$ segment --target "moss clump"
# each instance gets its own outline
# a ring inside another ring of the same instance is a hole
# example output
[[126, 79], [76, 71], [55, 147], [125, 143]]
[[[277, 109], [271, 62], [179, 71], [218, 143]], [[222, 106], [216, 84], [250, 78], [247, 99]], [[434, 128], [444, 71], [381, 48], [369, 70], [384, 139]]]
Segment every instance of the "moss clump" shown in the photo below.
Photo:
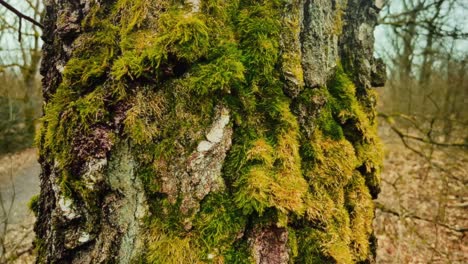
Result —
[[170, 264], [189, 263], [204, 263], [199, 259], [198, 252], [199, 250], [198, 245], [194, 244], [190, 237], [181, 237], [174, 234], [170, 231], [162, 229], [156, 224], [154, 224], [149, 235], [147, 252], [146, 253], [146, 262], [151, 263], [166, 263]]
[[372, 220], [374, 216], [374, 205], [364, 178], [356, 171], [352, 179], [345, 188], [346, 202], [346, 206], [350, 215], [351, 241], [351, 248], [356, 261], [365, 261], [369, 256], [369, 238], [372, 234]]
[[[159, 29], [157, 41], [154, 48], [156, 52], [161, 50], [170, 54], [174, 54], [178, 59], [185, 60], [189, 62], [193, 62], [207, 54], [210, 42], [210, 30], [201, 16], [195, 14], [178, 11], [173, 11], [161, 15], [159, 22]], [[151, 59], [156, 57], [156, 63], [158, 55], [155, 56], [150, 53], [148, 57]]]
[[142, 62], [142, 58], [139, 56], [137, 52], [133, 51], [126, 52], [114, 62], [111, 73], [114, 79], [118, 81], [122, 80], [126, 76], [133, 80], [141, 76], [144, 72], [144, 67]]
[[183, 86], [194, 91], [198, 95], [203, 96], [217, 91], [221, 91], [227, 93], [231, 93], [231, 88], [241, 85], [245, 80], [244, 74], [245, 69], [241, 61], [240, 55], [235, 47], [224, 47], [228, 51], [224, 51], [225, 54], [220, 56], [209, 63], [205, 64], [201, 63], [195, 66], [190, 72], [191, 73], [189, 77], [183, 80]]
[[54, 156], [56, 162], [62, 169], [70, 165], [77, 156], [72, 155], [80, 153], [72, 150], [77, 147], [68, 139], [73, 138], [76, 142], [83, 138], [92, 137], [92, 131], [97, 125], [105, 123], [109, 116], [105, 106], [105, 87], [99, 86], [94, 90], [80, 97], [78, 93], [68, 89], [63, 85], [61, 85], [52, 99], [46, 106], [43, 121], [47, 126], [44, 136], [40, 137], [42, 147], [47, 150], [56, 153]]
[[28, 203], [28, 207], [31, 212], [33, 212], [36, 217], [39, 211], [39, 195], [35, 195], [33, 196], [32, 196]]
[[334, 77], [329, 84], [330, 88], [330, 93], [333, 97], [335, 101], [333, 104], [333, 111], [336, 117], [345, 128], [347, 132], [345, 136], [354, 146], [359, 163], [358, 168], [365, 178], [373, 197], [376, 198], [379, 191], [380, 179], [379, 177], [382, 160], [382, 150], [380, 142], [377, 135], [377, 125], [375, 121], [375, 109], [372, 102], [376, 101], [376, 94], [371, 91], [367, 92], [367, 96], [359, 96], [354, 85], [343, 69], [339, 65]]
[[[215, 193], [210, 195], [202, 202], [200, 212], [193, 216], [194, 222], [189, 233], [182, 226], [178, 225], [182, 220], [178, 211], [177, 205], [172, 206], [168, 206], [167, 202], [159, 201], [159, 207], [166, 208], [165, 211], [150, 220], [149, 228], [152, 230], [148, 235], [148, 239], [149, 247], [143, 262], [156, 263], [196, 263], [205, 263], [209, 262], [222, 263], [250, 263], [246, 241], [238, 240], [245, 230], [247, 222], [247, 218], [239, 218], [242, 214], [233, 202], [229, 194], [224, 193]], [[166, 210], [171, 207], [174, 210]]]
[[125, 120], [123, 121], [124, 127], [124, 133], [137, 144], [149, 144], [162, 132], [158, 125], [158, 123], [162, 121], [162, 117], [167, 108], [167, 100], [162, 92], [154, 93], [143, 90], [137, 92], [131, 103], [132, 107], [127, 111]]
[[292, 211], [300, 214], [304, 211], [303, 196], [307, 190], [307, 184], [301, 173], [301, 159], [299, 153], [298, 133], [299, 129], [297, 122], [293, 114], [290, 112], [288, 102], [281, 101], [274, 105], [270, 114], [274, 116], [278, 121], [275, 131], [277, 133], [274, 141], [270, 143], [264, 138], [260, 137], [254, 140], [251, 146], [244, 154], [245, 167], [240, 171], [234, 184], [238, 190], [235, 195], [235, 199], [237, 203], [243, 210], [245, 214], [249, 214], [255, 211], [261, 214], [269, 207], [274, 207], [283, 212]]
[[244, 57], [244, 62], [247, 68], [251, 70], [249, 73], [251, 79], [254, 78], [264, 79], [267, 81], [273, 81], [275, 64], [277, 64], [279, 55], [279, 39], [281, 30], [281, 26], [279, 17], [280, 15], [281, 1], [273, 0], [275, 1], [265, 1], [246, 3], [237, 15], [237, 25], [240, 36], [240, 44]]
[[239, 234], [243, 233], [245, 228], [247, 219], [238, 217], [242, 214], [236, 207], [230, 196], [225, 194], [210, 194], [201, 205], [202, 210], [195, 216], [194, 229], [199, 238], [203, 243], [204, 252], [202, 258], [205, 259], [216, 258], [223, 259], [226, 254], [233, 250], [233, 246], [238, 238]]
[[318, 125], [310, 137], [310, 141], [302, 146], [301, 151], [304, 158], [303, 166], [304, 172], [308, 180], [311, 191], [306, 197], [306, 207], [305, 218], [314, 223], [318, 223], [316, 228], [305, 227], [297, 232], [299, 251], [296, 261], [307, 263], [322, 263], [326, 262], [353, 263], [366, 260], [369, 255], [369, 240], [372, 230], [373, 208], [372, 198], [369, 193], [368, 175], [375, 173], [374, 168], [380, 164], [379, 152], [375, 132], [375, 124], [372, 124], [373, 117], [365, 112], [365, 106], [357, 97], [355, 87], [340, 65], [326, 88], [321, 88], [310, 91], [302, 95], [301, 101], [308, 99], [317, 104], [316, 98], [323, 98], [318, 103], [323, 104], [317, 117]]
[[[234, 145], [227, 163], [227, 177], [232, 177], [235, 188], [235, 201], [246, 215], [256, 212], [262, 214], [269, 208], [275, 208], [283, 212], [291, 211], [300, 214], [304, 211], [303, 196], [307, 190], [307, 184], [301, 174], [301, 159], [299, 153], [299, 126], [295, 117], [290, 110], [290, 102], [284, 95], [279, 74], [275, 73], [275, 67], [279, 64], [281, 23], [280, 14], [282, 6], [281, 1], [268, 1], [263, 3], [249, 2], [242, 6], [237, 17], [236, 25], [240, 34], [240, 48], [242, 52], [244, 65], [251, 70], [246, 75], [246, 85], [237, 91], [240, 109], [239, 110], [246, 113], [247, 117], [237, 122], [242, 128], [243, 138], [239, 141], [240, 145]], [[239, 105], [231, 104], [234, 109]]]

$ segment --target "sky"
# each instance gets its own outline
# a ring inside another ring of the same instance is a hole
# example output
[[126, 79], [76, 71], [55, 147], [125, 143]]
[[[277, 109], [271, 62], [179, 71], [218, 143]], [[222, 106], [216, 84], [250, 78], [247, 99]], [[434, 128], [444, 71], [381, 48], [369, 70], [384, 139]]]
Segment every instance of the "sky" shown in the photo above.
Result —
[[[34, 38], [27, 35], [34, 33], [32, 24], [24, 20], [22, 22], [22, 43], [19, 43], [18, 37], [19, 35], [18, 31], [13, 29], [7, 29], [0, 32], [0, 64], [8, 64], [14, 62], [22, 61], [20, 49], [22, 47], [27, 50], [32, 47]], [[29, 6], [28, 1], [35, 5], [37, 0], [7, 0], [5, 1], [24, 14], [34, 18], [34, 10]], [[17, 29], [18, 22], [19, 20], [17, 16], [2, 6], [0, 6], [0, 29], [5, 27], [7, 25], [14, 25]], [[35, 27], [38, 33], [42, 33], [39, 28]], [[40, 44], [42, 45], [42, 40]]]
[[[446, 19], [445, 24], [451, 27], [456, 25], [464, 31], [468, 33], [468, 0], [455, 0], [456, 4], [452, 11], [448, 15]], [[375, 41], [375, 50], [376, 56], [382, 57], [387, 53], [391, 56], [393, 51], [393, 47], [390, 43], [392, 36], [391, 27], [386, 25], [378, 25], [374, 31]], [[458, 39], [460, 40], [455, 40], [454, 49], [455, 56], [466, 57], [468, 53], [468, 39]], [[390, 0], [389, 8], [394, 13], [398, 13], [402, 8], [402, 0]], [[443, 44], [448, 46], [452, 40], [446, 39], [442, 39]], [[423, 39], [419, 42], [423, 45], [425, 40]], [[376, 0], [380, 2], [384, 0]]]

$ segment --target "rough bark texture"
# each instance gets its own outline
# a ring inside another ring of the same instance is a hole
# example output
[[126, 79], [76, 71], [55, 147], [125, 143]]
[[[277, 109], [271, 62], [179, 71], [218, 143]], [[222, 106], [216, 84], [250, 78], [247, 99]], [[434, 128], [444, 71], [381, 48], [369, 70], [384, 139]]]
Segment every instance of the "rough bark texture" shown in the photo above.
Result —
[[45, 1], [44, 56], [41, 69], [45, 102], [43, 126], [37, 139], [42, 167], [39, 212], [35, 229], [39, 263], [373, 263], [375, 241], [372, 234], [373, 202], [379, 191], [380, 148], [375, 129], [375, 97], [372, 87], [383, 84], [384, 68], [373, 57], [373, 29], [376, 22], [377, 10], [371, 0], [322, 0], [224, 1], [220, 0], [180, 1], [123, 0], [113, 1], [74, 0], [70, 1]]

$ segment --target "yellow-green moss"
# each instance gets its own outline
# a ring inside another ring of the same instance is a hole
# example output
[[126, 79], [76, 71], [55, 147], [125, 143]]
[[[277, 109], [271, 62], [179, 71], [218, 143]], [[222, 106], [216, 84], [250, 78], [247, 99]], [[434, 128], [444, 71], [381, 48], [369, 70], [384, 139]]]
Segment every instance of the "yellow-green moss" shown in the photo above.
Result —
[[327, 85], [326, 89], [320, 88], [303, 94], [301, 100], [321, 98], [325, 104], [318, 115], [318, 125], [313, 134], [310, 142], [305, 142], [300, 151], [305, 158], [304, 172], [309, 182], [311, 192], [306, 195], [306, 209], [305, 216], [309, 221], [321, 223], [315, 228], [305, 228], [297, 232], [299, 247], [299, 253], [297, 259], [302, 263], [323, 263], [327, 262], [348, 263], [353, 263], [366, 260], [370, 253], [369, 240], [372, 230], [373, 208], [372, 198], [369, 193], [369, 185], [379, 186], [376, 182], [369, 184], [369, 177], [376, 181], [378, 177], [377, 169], [380, 165], [380, 154], [373, 117], [358, 99], [354, 85], [342, 68], [338, 66], [334, 76]]
[[65, 168], [72, 161], [74, 157], [70, 155], [72, 149], [70, 138], [75, 138], [79, 135], [83, 136], [90, 132], [90, 127], [94, 124], [107, 121], [108, 113], [105, 109], [104, 94], [105, 92], [103, 87], [99, 86], [93, 91], [79, 98], [77, 93], [71, 90], [63, 83], [58, 89], [54, 97], [45, 108], [45, 114], [42, 119], [46, 127], [44, 137], [40, 137], [43, 148], [57, 153], [54, 158], [61, 168]]
[[372, 232], [372, 222], [374, 209], [374, 205], [367, 186], [365, 180], [359, 172], [355, 172], [352, 179], [346, 187], [346, 206], [350, 214], [350, 226], [352, 231], [351, 238], [352, 248], [356, 261], [363, 261], [367, 259], [369, 254], [369, 237]]
[[171, 232], [162, 229], [155, 224], [151, 229], [151, 232], [148, 237], [146, 257], [146, 262], [151, 263], [166, 263], [170, 264], [191, 263], [203, 263], [200, 259], [198, 254], [199, 250], [198, 245], [193, 243], [190, 237], [181, 237], [177, 235], [171, 234]]
[[307, 190], [307, 184], [301, 173], [301, 159], [299, 153], [299, 147], [298, 134], [299, 128], [295, 117], [290, 111], [287, 101], [281, 101], [274, 107], [277, 114], [273, 113], [279, 121], [276, 128], [277, 135], [275, 139], [276, 143], [270, 143], [264, 138], [259, 138], [253, 141], [251, 146], [245, 153], [246, 157], [245, 162], [253, 164], [241, 171], [235, 184], [238, 189], [235, 199], [239, 207], [243, 208], [244, 214], [249, 214], [255, 211], [261, 214], [269, 207], [273, 207], [283, 212], [292, 211], [300, 215], [304, 210], [303, 197]]
[[162, 115], [165, 113], [168, 106], [164, 94], [160, 93], [153, 93], [146, 91], [138, 91], [131, 103], [133, 105], [127, 112], [124, 122], [124, 133], [137, 144], [149, 144], [155, 140], [153, 139], [161, 133], [159, 126], [162, 119]]
[[36, 217], [39, 211], [39, 195], [35, 195], [33, 196], [32, 196], [28, 203], [28, 207], [31, 212], [33, 212]]
[[230, 196], [225, 194], [210, 194], [201, 205], [202, 210], [195, 216], [194, 228], [197, 235], [202, 242], [202, 247], [204, 248], [202, 258], [209, 259], [209, 256], [218, 257], [222, 259], [225, 254], [230, 250], [237, 239], [238, 234], [243, 233], [248, 219], [238, 217], [242, 214], [236, 207]]
[[209, 63], [204, 64], [200, 63], [193, 68], [189, 77], [182, 80], [182, 85], [188, 89], [192, 90], [197, 94], [201, 96], [207, 95], [219, 90], [226, 93], [231, 93], [231, 88], [242, 84], [245, 80], [244, 74], [245, 69], [241, 61], [240, 55], [235, 46], [225, 46], [223, 52], [224, 54]]

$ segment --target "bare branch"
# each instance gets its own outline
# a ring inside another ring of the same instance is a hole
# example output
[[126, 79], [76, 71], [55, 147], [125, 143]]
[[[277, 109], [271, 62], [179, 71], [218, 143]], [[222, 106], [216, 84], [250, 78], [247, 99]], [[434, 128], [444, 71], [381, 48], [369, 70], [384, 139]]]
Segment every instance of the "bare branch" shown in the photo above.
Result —
[[4, 1], [5, 0], [0, 0], [0, 5], [2, 5], [15, 14], [20, 18], [20, 22], [22, 18], [41, 28], [42, 30], [44, 27], [43, 25], [32, 18], [22, 13], [9, 4]]
[[[386, 114], [382, 113], [379, 113], [379, 116], [384, 118], [390, 126], [390, 127], [399, 137], [403, 139], [405, 138], [418, 141], [429, 144], [444, 147], [456, 147], [467, 148], [468, 144], [462, 143], [445, 143], [439, 142], [433, 139], [431, 136], [432, 129], [428, 131], [426, 135], [428, 137], [424, 138], [407, 134], [403, 132], [389, 121], [390, 116]], [[417, 127], [415, 128], [421, 131], [420, 128]], [[432, 126], [434, 121], [433, 120], [431, 124]]]
[[376, 208], [381, 211], [385, 213], [391, 214], [400, 217], [413, 219], [428, 222], [443, 227], [456, 232], [463, 233], [468, 232], [468, 227], [454, 227], [438, 221], [422, 217], [409, 212], [407, 213], [401, 213], [389, 208], [385, 206], [381, 203], [379, 202], [375, 202]]

